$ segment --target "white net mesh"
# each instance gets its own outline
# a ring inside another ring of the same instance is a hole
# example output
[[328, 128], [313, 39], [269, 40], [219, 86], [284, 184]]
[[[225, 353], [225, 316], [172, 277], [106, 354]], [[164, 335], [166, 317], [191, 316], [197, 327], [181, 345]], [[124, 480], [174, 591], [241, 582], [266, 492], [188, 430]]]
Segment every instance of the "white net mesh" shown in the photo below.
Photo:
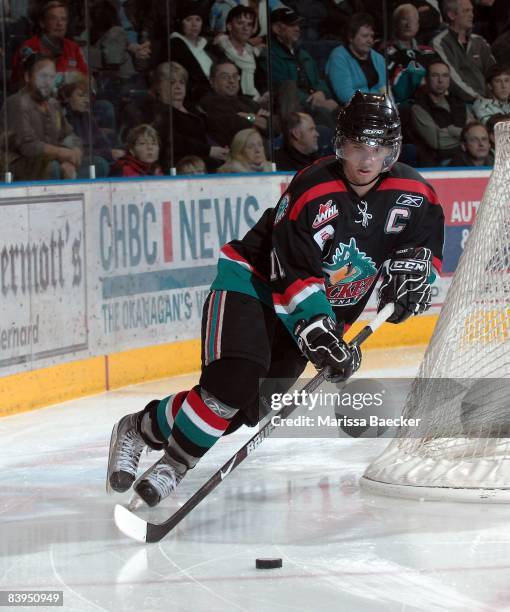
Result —
[[510, 501], [510, 168], [510, 121], [496, 124], [496, 157], [495, 166], [425, 356], [407, 399], [403, 414], [407, 418], [421, 418], [420, 427], [411, 429], [402, 428], [383, 454], [368, 467], [362, 480], [363, 485], [377, 489], [382, 493], [414, 497], [474, 499], [489, 499], [495, 501]]

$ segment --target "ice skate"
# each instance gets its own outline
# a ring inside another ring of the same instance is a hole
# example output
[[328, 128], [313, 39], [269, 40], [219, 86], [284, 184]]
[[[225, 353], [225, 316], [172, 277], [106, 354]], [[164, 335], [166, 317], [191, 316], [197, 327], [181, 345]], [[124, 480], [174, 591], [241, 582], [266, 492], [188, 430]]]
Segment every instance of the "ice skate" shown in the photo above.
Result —
[[175, 460], [166, 453], [138, 479], [134, 486], [134, 490], [145, 503], [150, 506], [155, 506], [174, 491], [184, 476], [187, 470], [185, 466]]
[[134, 413], [124, 417], [114, 426], [111, 437], [109, 455], [106, 488], [108, 492], [114, 491], [121, 492], [127, 491], [131, 486], [135, 479], [141, 454], [146, 445], [146, 443], [137, 429], [137, 424], [138, 414]]

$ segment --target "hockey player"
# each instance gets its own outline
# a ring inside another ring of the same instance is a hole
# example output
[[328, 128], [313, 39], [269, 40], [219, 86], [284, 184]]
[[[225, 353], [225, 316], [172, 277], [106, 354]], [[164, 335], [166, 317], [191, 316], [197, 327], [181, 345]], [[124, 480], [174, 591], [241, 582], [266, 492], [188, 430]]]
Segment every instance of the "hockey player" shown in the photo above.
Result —
[[398, 323], [430, 307], [432, 264], [440, 270], [445, 217], [434, 190], [414, 169], [396, 162], [402, 141], [399, 115], [389, 96], [356, 93], [340, 114], [335, 137], [336, 155], [320, 159], [296, 175], [274, 209], [268, 209], [243, 239], [230, 242], [221, 249], [217, 274], [204, 306], [202, 322], [202, 373], [197, 387], [150, 403], [141, 412], [125, 416], [113, 427], [106, 486], [120, 492], [128, 490], [135, 480], [141, 451], [146, 447], [165, 450], [163, 456], [136, 481], [133, 488], [148, 505], [154, 505], [174, 491], [182, 478], [219, 439], [244, 423], [254, 427], [267, 411], [261, 406], [277, 388], [281, 379], [296, 381], [309, 359], [319, 370], [327, 367], [330, 378], [344, 379], [359, 367], [362, 358], [359, 349], [351, 350], [342, 338], [344, 327], [357, 319], [367, 302], [379, 276], [383, 276], [379, 294], [379, 308], [392, 301], [397, 305], [389, 322]]

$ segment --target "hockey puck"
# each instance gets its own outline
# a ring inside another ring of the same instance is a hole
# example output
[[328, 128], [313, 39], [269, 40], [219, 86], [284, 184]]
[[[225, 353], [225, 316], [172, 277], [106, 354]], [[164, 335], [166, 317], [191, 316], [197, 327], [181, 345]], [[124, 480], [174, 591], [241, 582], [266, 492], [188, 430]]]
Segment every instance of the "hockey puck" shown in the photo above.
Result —
[[256, 569], [273, 569], [282, 567], [282, 558], [256, 558]]

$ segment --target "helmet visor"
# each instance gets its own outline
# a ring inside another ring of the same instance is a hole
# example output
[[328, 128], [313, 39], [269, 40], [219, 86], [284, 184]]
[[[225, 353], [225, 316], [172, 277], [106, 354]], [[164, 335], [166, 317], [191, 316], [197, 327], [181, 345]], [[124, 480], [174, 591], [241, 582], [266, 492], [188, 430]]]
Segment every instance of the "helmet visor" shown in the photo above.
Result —
[[336, 139], [335, 146], [337, 159], [349, 161], [357, 165], [366, 161], [377, 162], [381, 163], [381, 172], [388, 171], [398, 158], [400, 151], [400, 142], [398, 141], [388, 145], [383, 144], [379, 141], [373, 139], [365, 138], [353, 140], [342, 136]]

